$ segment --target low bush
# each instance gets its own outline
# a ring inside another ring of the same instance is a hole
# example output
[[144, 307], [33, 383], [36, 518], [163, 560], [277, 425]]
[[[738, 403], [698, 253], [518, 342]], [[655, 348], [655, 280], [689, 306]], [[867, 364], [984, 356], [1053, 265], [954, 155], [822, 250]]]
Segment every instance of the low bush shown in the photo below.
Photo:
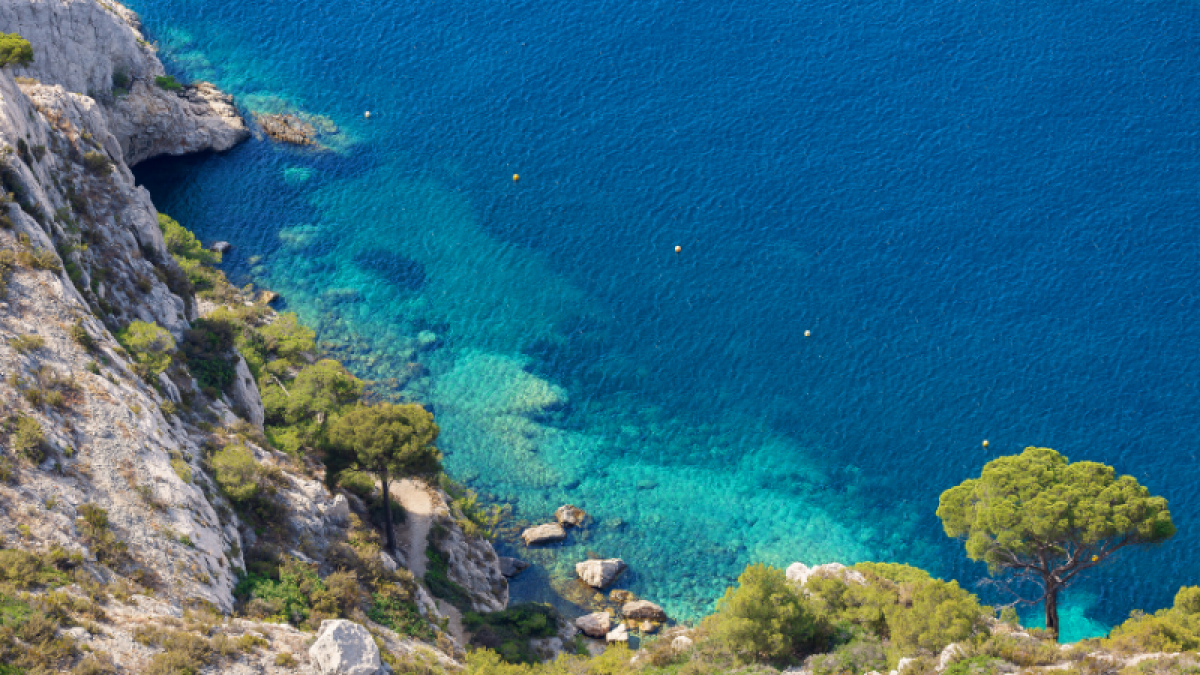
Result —
[[34, 464], [39, 464], [45, 460], [47, 452], [47, 442], [40, 424], [33, 417], [17, 417], [12, 424], [12, 430], [10, 436], [11, 447], [17, 454], [27, 459]]
[[1166, 652], [1194, 651], [1200, 648], [1200, 587], [1182, 587], [1175, 596], [1173, 607], [1150, 614], [1134, 611], [1129, 619], [1112, 631], [1108, 639], [1101, 641], [1104, 647], [1123, 653]]
[[9, 346], [19, 353], [26, 354], [41, 349], [45, 346], [45, 340], [41, 336], [33, 335], [20, 335], [9, 340]]
[[357, 582], [343, 573], [332, 575], [326, 580], [321, 580], [314, 567], [293, 558], [286, 558], [273, 575], [250, 571], [238, 583], [234, 590], [235, 595], [247, 605], [247, 610], [266, 619], [284, 621], [297, 625], [319, 626], [321, 620], [342, 616], [357, 603]]
[[107, 176], [113, 171], [113, 163], [106, 154], [93, 151], [85, 154], [83, 158], [84, 167], [90, 173], [97, 176]]
[[202, 318], [194, 321], [191, 328], [184, 333], [180, 348], [186, 359], [189, 371], [196, 377], [202, 387], [211, 387], [221, 391], [227, 391], [234, 382], [237, 356], [234, 351], [235, 337], [235, 327], [227, 321]]
[[90, 353], [96, 349], [96, 343], [84, 325], [82, 319], [77, 319], [68, 331], [70, 337], [74, 342]]
[[172, 91], [180, 91], [183, 89], [183, 85], [177, 81], [175, 77], [170, 75], [166, 75], [162, 76], [156, 76], [155, 81], [156, 85], [165, 90]]
[[99, 561], [111, 567], [122, 565], [128, 561], [127, 545], [117, 539], [116, 535], [111, 530], [107, 511], [93, 504], [87, 503], [80, 506], [77, 510], [82, 521], [79, 529], [85, 542], [89, 545]]
[[411, 595], [395, 584], [385, 584], [371, 595], [371, 602], [366, 614], [373, 621], [389, 628], [399, 634], [426, 641], [432, 641], [436, 636], [435, 631], [421, 615]]
[[511, 606], [502, 611], [482, 614], [471, 611], [463, 613], [463, 625], [472, 635], [471, 644], [480, 647], [496, 649], [504, 660], [510, 663], [536, 663], [539, 659], [528, 643], [530, 639], [553, 637], [557, 632], [558, 615], [551, 606], [533, 603], [525, 603]]
[[176, 346], [174, 339], [170, 333], [156, 324], [135, 320], [124, 329], [117, 332], [115, 336], [119, 343], [125, 348], [135, 361], [134, 368], [144, 379], [152, 379], [167, 369], [171, 362], [171, 354]]
[[718, 602], [716, 614], [705, 619], [705, 627], [715, 639], [723, 643], [732, 651], [750, 660], [785, 662], [792, 660], [813, 644], [817, 637], [817, 617], [806, 597], [792, 588], [782, 570], [759, 564], [748, 566], [739, 577], [737, 586], [729, 589]]

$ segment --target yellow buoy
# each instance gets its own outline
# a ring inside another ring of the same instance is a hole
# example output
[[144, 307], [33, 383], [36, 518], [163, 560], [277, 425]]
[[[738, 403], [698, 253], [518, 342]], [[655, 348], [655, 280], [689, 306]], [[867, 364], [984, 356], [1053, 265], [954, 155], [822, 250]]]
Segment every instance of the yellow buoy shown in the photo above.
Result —
[[807, 330], [804, 332], [804, 336], [807, 337], [811, 337], [811, 330]]
[[513, 178], [512, 176], [513, 181], [518, 181], [519, 179], [519, 174], [513, 174]]
[[982, 445], [985, 448], [989, 446], [989, 441], [987, 440], [983, 440]]
[[370, 118], [371, 114], [369, 110], [364, 113], [364, 117], [369, 118]]
[[682, 249], [681, 250], [681, 246], [676, 245], [674, 248], [675, 253], [680, 253]]
[[1096, 555], [1092, 556], [1092, 562], [1096, 562], [1099, 560], [1098, 556], [1094, 556]]

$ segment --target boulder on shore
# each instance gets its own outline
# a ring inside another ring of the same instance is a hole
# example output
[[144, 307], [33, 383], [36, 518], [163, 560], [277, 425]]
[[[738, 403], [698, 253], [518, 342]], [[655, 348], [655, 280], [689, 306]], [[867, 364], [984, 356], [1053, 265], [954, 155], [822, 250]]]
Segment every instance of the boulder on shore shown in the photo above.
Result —
[[622, 614], [627, 619], [647, 620], [659, 622], [663, 622], [667, 621], [667, 616], [662, 608], [657, 604], [644, 600], [640, 600], [627, 603], [622, 607]]
[[865, 585], [867, 581], [865, 576], [861, 573], [840, 563], [828, 563], [810, 568], [802, 563], [796, 562], [786, 568], [786, 578], [802, 586], [811, 578], [820, 577], [835, 578], [849, 584]]
[[608, 643], [619, 642], [628, 642], [629, 639], [628, 628], [625, 623], [620, 623], [611, 631], [606, 636], [606, 640]]
[[223, 255], [229, 252], [233, 248], [232, 244], [226, 241], [218, 241], [213, 243], [209, 246], [209, 250]]
[[607, 612], [596, 612], [575, 619], [575, 626], [586, 635], [593, 638], [600, 639], [606, 637], [611, 627], [611, 615]]
[[527, 546], [531, 546], [544, 544], [562, 540], [566, 538], [566, 532], [564, 528], [557, 523], [549, 523], [526, 529], [522, 532], [521, 537]]
[[529, 567], [529, 563], [518, 559], [504, 556], [499, 556], [499, 562], [501, 575], [507, 578], [512, 578], [517, 576], [522, 572]]
[[580, 526], [587, 516], [586, 512], [579, 508], [572, 505], [564, 505], [555, 510], [555, 518], [560, 525], [565, 528]]
[[577, 563], [576, 568], [577, 574], [585, 583], [594, 588], [601, 589], [611, 584], [627, 567], [623, 560], [618, 559], [592, 560]]
[[344, 619], [323, 621], [316, 640], [309, 649], [309, 655], [321, 675], [375, 675], [380, 671], [382, 664], [379, 650], [370, 632], [359, 624]]

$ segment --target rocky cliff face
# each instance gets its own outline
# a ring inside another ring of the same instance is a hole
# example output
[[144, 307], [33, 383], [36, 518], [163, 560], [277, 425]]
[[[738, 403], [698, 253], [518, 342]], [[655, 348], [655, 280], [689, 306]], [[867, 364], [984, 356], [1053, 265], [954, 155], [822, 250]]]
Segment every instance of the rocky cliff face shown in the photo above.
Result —
[[99, 109], [129, 166], [162, 153], [175, 155], [204, 150], [224, 151], [250, 135], [231, 99], [206, 82], [171, 92], [156, 84], [156, 78], [166, 74], [152, 47], [142, 36], [137, 15], [117, 3], [100, 0], [8, 0], [0, 5], [0, 31], [19, 33], [33, 45], [34, 63], [14, 71], [16, 76], [35, 79], [44, 84], [59, 85], [68, 93], [85, 95], [101, 104]]
[[[68, 562], [67, 597], [100, 597], [95, 585], [110, 589], [105, 607], [86, 627], [70, 628], [70, 640], [107, 655], [115, 672], [140, 672], [174, 630], [216, 640], [218, 634], [255, 648], [227, 649], [229, 642], [212, 642], [219, 672], [314, 672], [316, 662], [305, 652], [314, 635], [288, 627], [230, 618], [236, 583], [256, 538], [206, 471], [205, 454], [232, 443], [247, 446], [258, 466], [271, 476], [276, 523], [272, 551], [331, 573], [368, 518], [360, 503], [326, 489], [319, 465], [305, 464], [269, 448], [262, 435], [263, 405], [252, 374], [240, 356], [228, 398], [206, 396], [181, 362], [157, 377], [146, 377], [113, 336], [135, 319], [158, 324], [179, 340], [200, 314], [188, 280], [168, 251], [149, 193], [136, 185], [127, 165], [156, 154], [227, 148], [248, 134], [228, 98], [207, 84], [172, 94], [152, 81], [164, 70], [137, 30], [136, 17], [117, 4], [93, 0], [16, 0], [0, 4], [0, 32], [17, 32], [32, 42], [36, 61], [22, 70], [0, 69], [0, 435], [0, 555], [18, 552]], [[465, 540], [452, 518], [447, 518], [452, 576], [480, 594], [479, 608], [502, 609], [507, 598], [490, 593], [491, 578], [500, 579], [495, 554]], [[438, 662], [453, 670], [456, 646], [439, 637], [440, 650], [397, 634], [353, 610], [384, 647], [384, 659]], [[414, 579], [393, 569], [383, 583], [396, 583], [399, 595], [427, 596]], [[113, 94], [113, 73], [126, 75], [127, 92]]]

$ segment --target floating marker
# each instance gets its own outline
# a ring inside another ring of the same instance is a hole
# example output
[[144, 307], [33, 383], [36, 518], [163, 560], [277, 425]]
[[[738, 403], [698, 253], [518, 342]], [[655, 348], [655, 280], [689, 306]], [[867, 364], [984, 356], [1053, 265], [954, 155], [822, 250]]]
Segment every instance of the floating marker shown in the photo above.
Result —
[[370, 111], [366, 111], [364, 114], [365, 119], [366, 118], [370, 118], [371, 114]]
[[989, 446], [989, 441], [987, 440], [983, 440], [982, 445], [985, 448]]
[[806, 330], [804, 333], [804, 336], [807, 337], [811, 337], [811, 332], [810, 330]]
[[514, 181], [514, 182], [519, 180], [519, 174], [513, 174], [512, 180]]
[[681, 250], [681, 246], [676, 245], [674, 248], [675, 253], [680, 253], [682, 249]]

